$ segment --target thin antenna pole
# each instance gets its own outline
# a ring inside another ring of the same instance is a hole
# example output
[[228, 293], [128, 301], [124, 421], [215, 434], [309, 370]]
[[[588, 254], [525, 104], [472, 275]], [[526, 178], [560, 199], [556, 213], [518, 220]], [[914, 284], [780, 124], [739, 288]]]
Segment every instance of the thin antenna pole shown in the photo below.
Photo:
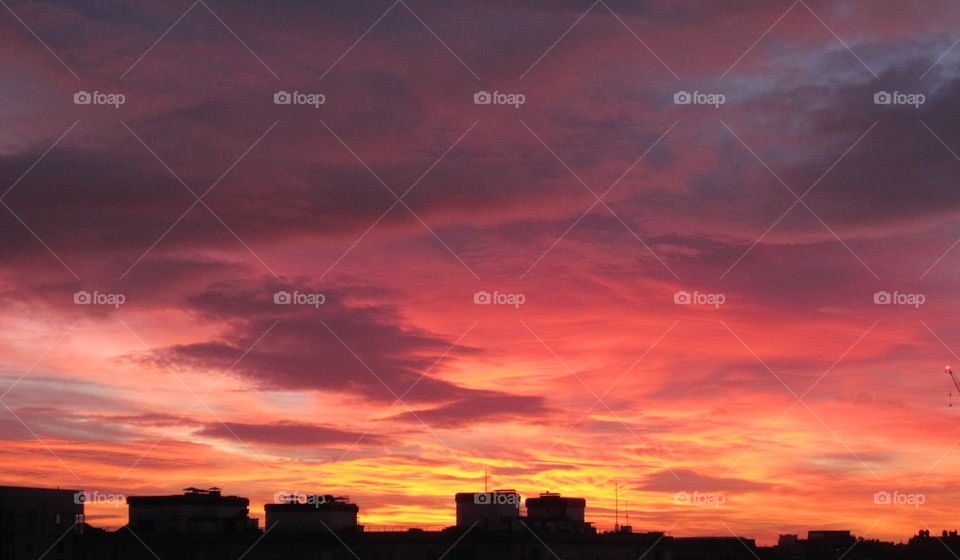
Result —
[[[957, 379], [952, 371], [952, 368], [948, 365], [945, 369], [945, 373], [949, 375], [954, 386], [960, 393], [960, 383]], [[948, 406], [952, 408], [952, 389], [948, 394]]]
[[487, 493], [488, 491], [488, 474], [486, 469], [485, 468], [484, 475], [484, 492]]
[[619, 532], [619, 521], [618, 488], [618, 481], [615, 481], [615, 532]]

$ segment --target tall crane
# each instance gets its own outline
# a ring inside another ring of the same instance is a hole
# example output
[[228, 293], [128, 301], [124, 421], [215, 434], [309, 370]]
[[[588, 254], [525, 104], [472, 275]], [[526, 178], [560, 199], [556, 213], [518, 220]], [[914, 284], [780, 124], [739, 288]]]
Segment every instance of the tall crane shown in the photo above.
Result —
[[[952, 368], [948, 365], [945, 369], [945, 373], [948, 374], [953, 383], [954, 386], [958, 392], [958, 395], [960, 395], [960, 382], [952, 370]], [[948, 406], [952, 407], [952, 390], [948, 397]]]

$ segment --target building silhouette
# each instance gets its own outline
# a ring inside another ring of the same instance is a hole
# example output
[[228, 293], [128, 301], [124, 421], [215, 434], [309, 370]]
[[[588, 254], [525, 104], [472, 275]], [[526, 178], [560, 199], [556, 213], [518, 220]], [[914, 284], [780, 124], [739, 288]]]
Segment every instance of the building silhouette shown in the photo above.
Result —
[[586, 519], [586, 500], [548, 492], [525, 500], [526, 512], [520, 506], [520, 494], [514, 490], [456, 494], [457, 525], [440, 530], [365, 531], [358, 521], [360, 507], [344, 497], [322, 494], [302, 495], [265, 504], [266, 520], [264, 529], [249, 514], [248, 498], [223, 495], [219, 489], [188, 489], [177, 495], [128, 497], [128, 524], [115, 532], [87, 526], [84, 515], [85, 494], [79, 491], [0, 486], [0, 560], [43, 559], [64, 560], [241, 560], [423, 560], [427, 559], [462, 560], [659, 560], [957, 560], [960, 540], [956, 530], [934, 534], [922, 529], [904, 545], [858, 538], [849, 531], [811, 530], [804, 539], [795, 534], [782, 534], [774, 547], [758, 547], [753, 539], [735, 536], [674, 537], [661, 532], [598, 531]]
[[43, 555], [45, 559], [64, 560], [75, 558], [77, 543], [83, 528], [83, 504], [85, 495], [82, 491], [8, 486], [0, 486], [0, 558], [7, 560], [35, 559]]
[[203, 489], [187, 488], [182, 495], [154, 496], [131, 496], [126, 499], [129, 509], [129, 528], [136, 533], [189, 534], [241, 534], [258, 531], [258, 520], [249, 518], [249, 499], [236, 496], [223, 496], [219, 488]]
[[361, 530], [358, 524], [359, 506], [350, 502], [349, 498], [318, 494], [310, 495], [278, 495], [283, 502], [264, 505], [266, 528], [281, 533], [318, 533], [323, 534], [329, 531], [337, 532]]
[[668, 557], [672, 560], [728, 560], [751, 559], [755, 560], [758, 556], [758, 551], [754, 540], [740, 537], [690, 537], [686, 538], [673, 538], [670, 543]]
[[488, 530], [521, 530], [520, 519], [520, 494], [513, 490], [497, 490], [493, 492], [459, 493], [455, 494], [456, 512], [456, 526], [463, 528], [475, 527]]
[[527, 518], [529, 524], [535, 528], [553, 533], [576, 534], [596, 533], [591, 523], [585, 522], [586, 499], [565, 497], [559, 494], [547, 492], [526, 500]]

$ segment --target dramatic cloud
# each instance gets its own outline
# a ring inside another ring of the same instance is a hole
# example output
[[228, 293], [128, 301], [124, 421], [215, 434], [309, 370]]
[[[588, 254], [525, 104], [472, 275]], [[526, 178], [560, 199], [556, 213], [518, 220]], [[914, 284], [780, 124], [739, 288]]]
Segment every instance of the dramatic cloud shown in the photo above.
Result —
[[[154, 359], [162, 364], [215, 370], [244, 375], [266, 390], [319, 390], [353, 394], [379, 402], [448, 403], [438, 407], [402, 415], [435, 424], [455, 426], [467, 423], [496, 421], [539, 416], [545, 412], [542, 397], [523, 397], [501, 392], [473, 390], [437, 377], [449, 360], [479, 355], [477, 350], [417, 329], [406, 327], [393, 304], [386, 303], [389, 293], [362, 287], [322, 291], [317, 287], [269, 282], [257, 285], [222, 284], [190, 299], [190, 305], [204, 317], [224, 324], [228, 330], [222, 340], [175, 346], [157, 351]], [[278, 304], [275, 297], [289, 297], [291, 301]]]
[[771, 485], [759, 483], [747, 480], [729, 479], [700, 474], [693, 471], [682, 469], [670, 471], [661, 471], [653, 474], [638, 489], [664, 492], [758, 492], [770, 489]]
[[237, 439], [244, 441], [276, 446], [304, 447], [319, 446], [338, 446], [359, 444], [361, 440], [367, 445], [384, 445], [387, 440], [379, 436], [361, 433], [344, 431], [324, 426], [292, 422], [279, 422], [272, 424], [243, 424], [235, 423], [209, 424], [199, 431], [200, 435], [224, 439]]
[[[407, 2], [128, 3], [106, 0], [69, 4], [18, 0], [0, 12], [0, 303], [0, 461], [11, 482], [169, 494], [187, 486], [222, 486], [262, 504], [281, 487], [342, 492], [358, 500], [365, 525], [449, 524], [454, 493], [482, 487], [482, 472], [528, 496], [547, 489], [588, 497], [588, 516], [602, 529], [615, 523], [613, 488], [618, 483], [638, 525], [682, 534], [735, 532], [762, 540], [850, 520], [848, 529], [899, 539], [918, 526], [949, 526], [959, 494], [951, 478], [958, 466], [946, 364], [959, 360], [956, 305], [960, 64], [954, 2], [937, 0], [918, 8], [901, 2], [643, 1]], [[932, 496], [922, 512], [874, 507], [874, 491], [921, 487]], [[670, 494], [700, 490], [734, 495], [720, 509], [677, 507]], [[124, 95], [123, 105], [74, 104], [78, 92]], [[323, 105], [273, 103], [277, 92], [324, 95]], [[720, 106], [674, 103], [682, 92], [724, 95]], [[519, 106], [474, 103], [483, 92], [524, 95]], [[88, 518], [119, 526], [123, 512], [92, 507]]]

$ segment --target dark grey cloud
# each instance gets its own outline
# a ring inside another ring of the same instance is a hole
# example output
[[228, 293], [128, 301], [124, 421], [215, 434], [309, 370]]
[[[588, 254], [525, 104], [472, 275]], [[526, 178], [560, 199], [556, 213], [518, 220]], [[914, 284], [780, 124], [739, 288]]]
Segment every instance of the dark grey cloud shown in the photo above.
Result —
[[[416, 406], [432, 405], [431, 409], [418, 412], [422, 420], [441, 425], [534, 418], [545, 413], [542, 397], [525, 397], [503, 392], [471, 389], [443, 379], [440, 375], [448, 361], [481, 352], [463, 343], [454, 346], [454, 339], [407, 325], [388, 298], [397, 296], [378, 288], [346, 287], [323, 290], [305, 285], [269, 281], [221, 283], [189, 299], [188, 305], [202, 320], [224, 326], [222, 338], [154, 350], [146, 359], [158, 365], [224, 372], [247, 379], [263, 390], [314, 390], [352, 395], [375, 402], [392, 403], [397, 396]], [[273, 295], [278, 291], [324, 294], [325, 303], [316, 306], [274, 304]]]
[[231, 440], [238, 438], [244, 442], [276, 446], [305, 447], [350, 446], [361, 442], [365, 445], [386, 445], [389, 439], [379, 435], [338, 429], [334, 427], [295, 421], [284, 421], [267, 424], [256, 424], [231, 422], [221, 423], [211, 423], [203, 426], [197, 433], [198, 435]]
[[741, 493], [767, 491], [775, 486], [766, 483], [734, 478], [724, 478], [708, 475], [685, 469], [675, 469], [671, 471], [661, 470], [650, 475], [640, 484], [636, 486], [638, 490], [665, 492], [734, 492]]

